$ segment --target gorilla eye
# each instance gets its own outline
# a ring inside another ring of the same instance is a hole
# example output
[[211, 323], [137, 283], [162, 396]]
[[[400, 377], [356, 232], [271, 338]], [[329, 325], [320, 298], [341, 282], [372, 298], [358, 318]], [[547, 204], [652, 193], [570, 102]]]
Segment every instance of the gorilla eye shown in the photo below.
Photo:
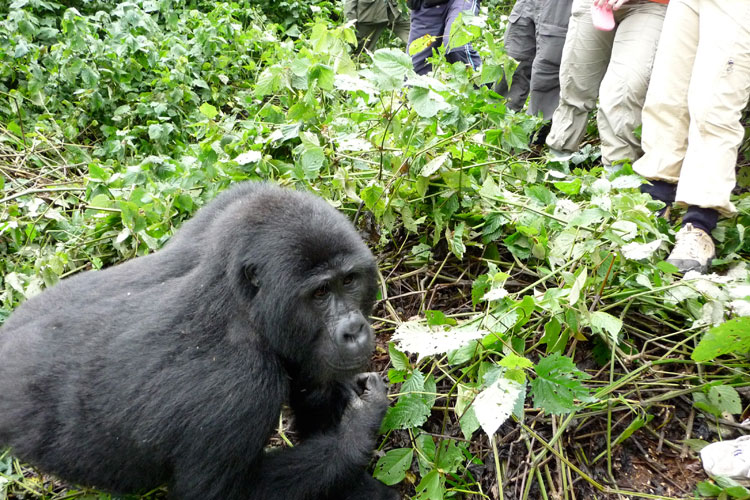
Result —
[[355, 276], [353, 273], [346, 275], [343, 281], [344, 286], [345, 285], [349, 285], [353, 283], [355, 278]]
[[314, 297], [318, 299], [321, 299], [326, 297], [329, 293], [329, 288], [327, 284], [321, 286], [314, 291]]

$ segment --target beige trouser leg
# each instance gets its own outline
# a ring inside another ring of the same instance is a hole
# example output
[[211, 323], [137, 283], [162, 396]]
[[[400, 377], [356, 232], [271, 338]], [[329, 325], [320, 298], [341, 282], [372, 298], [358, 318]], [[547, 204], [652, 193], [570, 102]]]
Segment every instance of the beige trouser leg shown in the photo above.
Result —
[[560, 80], [561, 84], [560, 103], [556, 109], [547, 143], [551, 148], [567, 151], [577, 150], [586, 130], [589, 112], [595, 108], [597, 97], [601, 100], [598, 121], [603, 163], [607, 165], [620, 160], [637, 158], [641, 153], [639, 142], [634, 133], [641, 123], [640, 117], [666, 6], [646, 0], [632, 0], [616, 11], [617, 28], [611, 32], [599, 31], [593, 27], [590, 12], [592, 0], [575, 0], [562, 57]]
[[733, 214], [735, 209], [729, 198], [735, 183], [735, 167], [738, 148], [745, 134], [739, 119], [750, 95], [750, 3], [746, 0], [671, 0], [643, 114], [643, 146], [645, 154], [634, 166], [635, 170], [648, 179], [678, 183], [676, 200], [682, 204], [716, 209], [724, 215]]

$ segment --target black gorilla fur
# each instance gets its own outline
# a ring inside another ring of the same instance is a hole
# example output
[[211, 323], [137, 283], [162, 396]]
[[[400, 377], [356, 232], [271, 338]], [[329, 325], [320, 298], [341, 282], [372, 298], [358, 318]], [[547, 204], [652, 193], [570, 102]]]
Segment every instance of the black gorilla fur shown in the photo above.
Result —
[[[384, 384], [375, 374], [363, 373], [375, 343], [367, 320], [377, 293], [375, 260], [346, 218], [318, 197], [261, 183], [243, 183], [222, 194], [183, 226], [162, 250], [102, 271], [87, 272], [69, 278], [20, 306], [0, 329], [0, 444], [11, 447], [13, 454], [60, 478], [117, 492], [140, 492], [167, 483], [170, 499], [267, 499], [394, 499], [397, 494], [365, 473], [387, 403]], [[290, 449], [264, 451], [285, 402], [292, 408], [301, 443]]]

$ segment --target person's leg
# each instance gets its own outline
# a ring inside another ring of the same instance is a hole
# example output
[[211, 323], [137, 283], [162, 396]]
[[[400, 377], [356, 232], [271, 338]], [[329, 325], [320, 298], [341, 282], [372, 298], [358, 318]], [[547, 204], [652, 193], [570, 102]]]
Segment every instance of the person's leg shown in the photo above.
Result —
[[550, 148], [561, 151], [576, 151], [585, 133], [589, 112], [595, 107], [600, 84], [609, 61], [614, 32], [606, 32], [595, 29], [591, 19], [591, 10], [592, 0], [574, 0], [567, 37], [564, 45], [560, 69], [560, 102], [553, 115], [552, 126], [546, 142]]
[[476, 70], [481, 67], [481, 59], [478, 53], [470, 43], [457, 47], [451, 48], [449, 36], [453, 23], [460, 14], [464, 12], [478, 14], [479, 10], [479, 0], [449, 0], [443, 35], [443, 42], [446, 47], [446, 59], [449, 63], [462, 62]]
[[647, 184], [643, 184], [640, 189], [641, 192], [650, 194], [653, 199], [659, 200], [664, 202], [669, 205], [675, 202], [677, 184], [661, 180], [652, 180]]
[[356, 53], [359, 54], [365, 49], [370, 52], [375, 50], [378, 40], [387, 25], [384, 23], [368, 23], [358, 22], [356, 26], [358, 45]]
[[541, 112], [545, 120], [551, 120], [553, 114], [559, 103], [560, 89], [560, 67], [562, 56], [572, 4], [572, 0], [544, 0], [541, 5], [536, 34], [537, 49], [533, 64], [530, 86], [531, 90], [528, 109], [529, 115], [537, 115]]
[[512, 75], [510, 87], [504, 78], [494, 86], [494, 91], [506, 98], [507, 107], [515, 111], [519, 111], [523, 108], [529, 93], [532, 64], [536, 51], [535, 24], [531, 17], [512, 17], [505, 36], [505, 49], [507, 54], [519, 63]]
[[560, 65], [565, 37], [553, 36], [540, 34], [537, 39], [538, 49], [532, 65], [532, 71], [530, 85], [531, 89], [528, 110], [528, 114], [536, 116], [541, 112], [545, 120], [551, 120], [560, 100]]
[[406, 44], [408, 45], [410, 29], [410, 21], [408, 16], [399, 10], [391, 13], [390, 16], [393, 17], [389, 24], [391, 31]]
[[599, 97], [598, 128], [601, 141], [602, 163], [607, 166], [619, 161], [628, 159], [634, 161], [642, 155], [640, 140], [636, 134], [641, 125], [641, 116], [665, 14], [666, 5], [644, 0], [632, 0], [616, 12], [615, 19], [617, 23], [611, 58], [609, 65], [601, 85]]
[[417, 74], [423, 75], [432, 70], [432, 66], [427, 62], [427, 58], [432, 56], [433, 50], [439, 47], [443, 43], [442, 36], [444, 30], [445, 18], [448, 11], [448, 3], [429, 7], [423, 6], [411, 12], [410, 31], [407, 46], [407, 51], [414, 41], [426, 35], [430, 35], [435, 37], [435, 41], [428, 47], [417, 53], [412, 56], [412, 60], [414, 69]]
[[698, 14], [694, 0], [672, 0], [666, 15], [642, 114], [642, 134], [641, 143], [644, 155], [633, 164], [634, 170], [647, 179], [654, 181], [662, 181], [676, 185], [679, 178], [686, 150], [690, 117], [688, 111], [688, 93], [698, 42]]
[[735, 170], [738, 148], [744, 136], [744, 129], [739, 121], [750, 96], [750, 3], [745, 0], [700, 0], [699, 42], [688, 94], [688, 106], [690, 114], [690, 123], [687, 148], [678, 184], [676, 200], [680, 204], [716, 210], [724, 215], [732, 215], [736, 210], [730, 200], [730, 194], [735, 185]]
[[509, 17], [509, 22], [504, 39], [505, 50], [508, 55], [517, 61], [518, 65], [512, 75], [510, 87], [505, 77], [495, 84], [493, 90], [506, 98], [507, 107], [515, 111], [519, 111], [523, 108], [529, 93], [532, 64], [536, 51], [536, 29], [534, 21], [535, 0], [517, 0]]

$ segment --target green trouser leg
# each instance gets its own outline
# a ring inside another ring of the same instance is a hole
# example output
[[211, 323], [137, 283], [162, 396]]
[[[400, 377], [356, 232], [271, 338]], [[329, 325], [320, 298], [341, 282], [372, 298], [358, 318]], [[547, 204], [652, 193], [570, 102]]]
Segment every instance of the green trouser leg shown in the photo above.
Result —
[[375, 50], [378, 40], [384, 30], [388, 25], [387, 23], [366, 23], [358, 22], [356, 26], [357, 30], [357, 35], [358, 45], [356, 53], [360, 54], [365, 47], [370, 53]]
[[409, 16], [403, 13], [399, 13], [398, 17], [397, 17], [392, 21], [391, 28], [392, 32], [404, 42], [405, 44], [408, 43], [410, 27], [410, 21]]

